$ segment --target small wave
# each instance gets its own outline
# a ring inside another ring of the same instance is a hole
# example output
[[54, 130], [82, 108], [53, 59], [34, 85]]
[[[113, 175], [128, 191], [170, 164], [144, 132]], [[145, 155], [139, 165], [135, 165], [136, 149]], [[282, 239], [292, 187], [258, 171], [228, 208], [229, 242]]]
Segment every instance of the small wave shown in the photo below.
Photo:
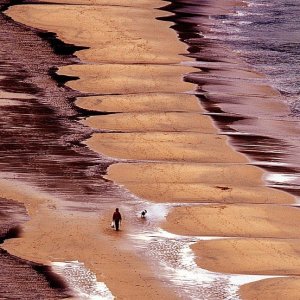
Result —
[[77, 261], [69, 261], [65, 262], [53, 262], [52, 265], [54, 272], [62, 276], [66, 281], [70, 288], [74, 291], [75, 295], [81, 299], [88, 299], [92, 300], [95, 299], [111, 300], [115, 299], [115, 298], [107, 287], [103, 282], [98, 282], [95, 274], [89, 270], [85, 268], [84, 264]]
[[254, 16], [261, 16], [264, 14], [259, 12], [245, 11], [236, 11], [236, 12], [231, 14], [231, 16], [236, 17]]
[[274, 278], [278, 276], [252, 275], [246, 275], [224, 274], [213, 272], [200, 268], [196, 263], [196, 257], [191, 248], [192, 245], [201, 240], [210, 240], [227, 239], [223, 237], [195, 236], [182, 236], [170, 233], [158, 228], [156, 232], [151, 232], [150, 234], [144, 233], [132, 236], [133, 240], [139, 243], [143, 242], [141, 247], [145, 247], [147, 255], [151, 258], [155, 258], [157, 264], [155, 268], [161, 268], [160, 274], [163, 279], [172, 282], [178, 289], [179, 296], [188, 299], [195, 299], [194, 295], [197, 295], [197, 299], [202, 300], [212, 300], [216, 299], [237, 300], [239, 299], [238, 291], [241, 285], [252, 282], [268, 278]]
[[273, 5], [272, 3], [264, 3], [260, 2], [262, 3], [248, 1], [248, 7], [269, 7]]

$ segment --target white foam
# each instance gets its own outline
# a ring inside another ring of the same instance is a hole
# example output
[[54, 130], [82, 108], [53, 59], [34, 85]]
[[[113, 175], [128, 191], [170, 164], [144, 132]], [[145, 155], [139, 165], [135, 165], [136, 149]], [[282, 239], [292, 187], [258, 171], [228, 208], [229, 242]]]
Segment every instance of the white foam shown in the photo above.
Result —
[[52, 268], [54, 272], [62, 276], [67, 283], [73, 292], [74, 290], [75, 297], [79, 297], [81, 299], [87, 299], [92, 300], [96, 299], [111, 300], [115, 299], [115, 298], [105, 284], [105, 283], [97, 281], [96, 275], [86, 268], [85, 268], [84, 264], [77, 261], [69, 261], [65, 262], [52, 262]]
[[174, 234], [158, 228], [155, 229], [150, 232], [143, 232], [130, 236], [137, 244], [138, 248], [145, 249], [143, 253], [152, 259], [155, 264], [156, 274], [160, 274], [163, 280], [168, 282], [176, 290], [180, 297], [187, 299], [208, 300], [222, 299], [233, 300], [239, 299], [238, 292], [241, 285], [252, 282], [264, 279], [277, 277], [279, 276], [251, 275], [225, 274], [213, 272], [200, 268], [196, 263], [196, 257], [190, 246], [198, 241], [203, 240], [227, 239], [223, 237], [207, 236], [183, 236]]
[[264, 179], [269, 182], [274, 183], [291, 183], [299, 177], [291, 174], [279, 173], [268, 173], [264, 175]]

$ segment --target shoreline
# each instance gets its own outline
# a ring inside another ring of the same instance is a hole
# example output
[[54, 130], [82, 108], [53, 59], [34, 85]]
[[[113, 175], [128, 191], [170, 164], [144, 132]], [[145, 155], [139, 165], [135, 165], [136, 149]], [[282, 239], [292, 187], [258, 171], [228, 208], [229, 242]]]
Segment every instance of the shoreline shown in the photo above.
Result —
[[[145, 102], [142, 102], [140, 108], [132, 114], [128, 113], [128, 116], [125, 115], [125, 120], [119, 119], [116, 118], [116, 114], [105, 116], [99, 116], [89, 117], [88, 121], [84, 121], [83, 123], [101, 130], [115, 130], [124, 132], [128, 131], [131, 135], [137, 145], [137, 149], [133, 151], [132, 150], [122, 153], [121, 148], [117, 146], [117, 150], [112, 150], [112, 146], [116, 147], [115, 145], [112, 145], [108, 142], [103, 149], [103, 140], [102, 136], [108, 135], [108, 141], [115, 140], [115, 144], [118, 146], [123, 145], [118, 136], [118, 134], [108, 133], [99, 133], [93, 135], [96, 140], [94, 143], [94, 149], [101, 149], [101, 153], [103, 153], [110, 157], [114, 157], [114, 159], [122, 158], [123, 159], [140, 160], [139, 164], [146, 166], [146, 169], [140, 169], [134, 170], [134, 164], [130, 163], [131, 164], [125, 163], [125, 167], [120, 166], [120, 164], [113, 164], [108, 170], [108, 177], [114, 181], [122, 184], [129, 188], [129, 190], [134, 191], [138, 196], [140, 191], [132, 187], [136, 183], [136, 187], [140, 185], [141, 181], [140, 177], [128, 183], [127, 181], [118, 180], [116, 176], [122, 176], [122, 172], [124, 178], [127, 179], [129, 175], [136, 174], [140, 170], [145, 180], [142, 193], [141, 196], [144, 198], [153, 200], [150, 195], [154, 192], [153, 188], [155, 187], [155, 191], [156, 195], [163, 194], [166, 190], [166, 185], [170, 184], [170, 181], [162, 182], [161, 180], [164, 176], [168, 181], [170, 177], [172, 183], [184, 183], [189, 182], [182, 179], [187, 178], [189, 181], [194, 171], [195, 172], [199, 172], [198, 168], [193, 171], [193, 166], [189, 166], [184, 169], [172, 169], [172, 170], [165, 173], [165, 169], [162, 167], [157, 168], [158, 174], [148, 178], [147, 172], [143, 171], [148, 170], [149, 164], [143, 162], [143, 160], [157, 160], [158, 157], [152, 157], [147, 154], [149, 150], [146, 150], [153, 148], [157, 139], [161, 142], [162, 136], [157, 135], [149, 135], [149, 144], [145, 149], [145, 144], [141, 145], [141, 141], [144, 143], [143, 137], [139, 136], [137, 132], [137, 126], [142, 126], [143, 130], [140, 132], [144, 132], [146, 131], [150, 133], [152, 131], [156, 132], [161, 130], [163, 132], [167, 130], [169, 132], [163, 136], [165, 137], [171, 148], [174, 144], [174, 140], [178, 141], [178, 133], [177, 136], [172, 133], [172, 131], [176, 132], [179, 130], [185, 133], [190, 133], [190, 127], [188, 126], [175, 128], [179, 125], [184, 121], [179, 117], [185, 116], [184, 120], [187, 120], [190, 115], [195, 119], [195, 115], [199, 118], [199, 122], [196, 127], [201, 128], [205, 122], [206, 116], [202, 116], [202, 114], [193, 114], [196, 109], [194, 105], [191, 106], [191, 112], [186, 112], [186, 116], [182, 111], [180, 114], [176, 113], [173, 113], [172, 117], [164, 118], [157, 118], [158, 113], [155, 114], [155, 117], [151, 115], [147, 115], [147, 111], [153, 111], [159, 112], [158, 104], [155, 104], [154, 107], [151, 107], [151, 103], [146, 98]], [[221, 186], [220, 190], [224, 189], [225, 192], [229, 189], [228, 184], [232, 179], [230, 174], [234, 174], [235, 171], [229, 171], [225, 177], [229, 176], [224, 184], [223, 179], [215, 181], [214, 174], [225, 170], [223, 169], [212, 168], [212, 172], [203, 175], [206, 176], [211, 176], [211, 181], [209, 178], [208, 183], [212, 182], [216, 186]], [[237, 188], [243, 189], [243, 188], [247, 189], [253, 185], [255, 187], [259, 185], [263, 185], [261, 180], [256, 181], [256, 176], [258, 176], [262, 176], [263, 172], [259, 171], [259, 175], [255, 171], [249, 166], [251, 170], [249, 172], [250, 180], [250, 184], [245, 184], [241, 179], [242, 185], [241, 183], [237, 185]], [[85, 72], [90, 72], [82, 67], [76, 68], [72, 68], [66, 67], [62, 73], [69, 75], [76, 76], [77, 72], [82, 72], [85, 76]], [[178, 150], [173, 150], [172, 149], [173, 153], [167, 153], [177, 162], [179, 157], [183, 161], [187, 160], [186, 148], [182, 153]], [[276, 193], [274, 189], [274, 195], [276, 194], [282, 198], [285, 203], [291, 203], [293, 198], [293, 197], [288, 194], [278, 191]], [[98, 81], [90, 81], [85, 86], [85, 91], [98, 92], [104, 93], [106, 89], [98, 89], [94, 90], [93, 87], [90, 91], [91, 85], [98, 84]], [[238, 163], [245, 162], [244, 155], [236, 153], [232, 155], [231, 162]], [[111, 102], [110, 104], [112, 108], [117, 107], [116, 109], [123, 118], [124, 114], [122, 114], [120, 110], [124, 110], [127, 111], [128, 109], [126, 105], [120, 106], [115, 102]], [[205, 125], [200, 131], [206, 132], [212, 130], [210, 133], [212, 137], [213, 135], [219, 136], [215, 129], [215, 125], [211, 125], [212, 129], [208, 129], [210, 125]], [[183, 84], [175, 86], [180, 96], [183, 95], [179, 93], [186, 91], [184, 89], [191, 85], [188, 84]], [[78, 88], [82, 87], [82, 82], [78, 81], [68, 83], [69, 86]], [[116, 279], [109, 278], [111, 279], [107, 280], [111, 283], [108, 285], [113, 287], [113, 294], [119, 290], [112, 281]], [[161, 92], [159, 83], [154, 82], [152, 87], [150, 88], [154, 88], [156, 92]], [[188, 172], [186, 177], [177, 176], [172, 177], [173, 173], [177, 174], [181, 174], [183, 170]], [[232, 151], [231, 149], [227, 150], [228, 146], [228, 138], [222, 147], [223, 151]], [[166, 160], [166, 153], [161, 152], [159, 155], [159, 160]], [[182, 70], [178, 73], [191, 69], [182, 66], [177, 67]], [[99, 100], [100, 104], [100, 109], [103, 104], [96, 95], [91, 100]], [[93, 144], [92, 138], [85, 142], [89, 145], [89, 148]], [[138, 117], [138, 115], [143, 117], [145, 119], [137, 119], [136, 124], [132, 121]], [[87, 80], [94, 77], [93, 73], [88, 73]], [[249, 199], [255, 195], [255, 190], [249, 193]], [[112, 72], [111, 74], [119, 74], [120, 67], [117, 67], [116, 72]], [[103, 269], [99, 268], [97, 275], [101, 275], [103, 273]], [[11, 248], [12, 250], [16, 246], [15, 241], [12, 241]], [[129, 127], [124, 127], [127, 122], [128, 125], [128, 120], [131, 120], [131, 123]], [[159, 191], [159, 186], [163, 184], [163, 182], [167, 184]], [[174, 110], [176, 110], [176, 97], [174, 98]], [[101, 71], [106, 66], [102, 67], [95, 73], [99, 75], [99, 70]], [[179, 147], [180, 149], [186, 141], [184, 138], [183, 141]], [[119, 92], [123, 90], [116, 90], [112, 89], [111, 92]], [[100, 139], [101, 138], [101, 143], [97, 143], [96, 137]], [[142, 157], [137, 157], [137, 153], [142, 153]], [[173, 91], [173, 86], [169, 91], [169, 87], [166, 91], [167, 92]], [[129, 173], [128, 172], [132, 166], [134, 171]], [[158, 76], [164, 76], [163, 73], [158, 72]], [[133, 81], [133, 86], [138, 83], [138, 79], [137, 81]], [[210, 162], [207, 161], [208, 157], [204, 157], [204, 162]], [[178, 76], [177, 69], [175, 73], [174, 78]], [[143, 89], [134, 90], [134, 92], [138, 91], [139, 92], [143, 91]], [[195, 157], [195, 154], [189, 154], [191, 158]], [[128, 139], [130, 137], [129, 133], [125, 139], [128, 141]], [[125, 73], [131, 70], [124, 68]], [[202, 182], [205, 177], [201, 178], [200, 179], [199, 183]], [[199, 190], [195, 190], [195, 194], [199, 194]], [[188, 98], [192, 97], [197, 98], [194, 96], [188, 96], [183, 96]], [[180, 193], [184, 193], [184, 190], [179, 189]], [[106, 219], [102, 224], [105, 228]], [[194, 141], [195, 137], [191, 135], [191, 139]], [[216, 158], [216, 157], [210, 158], [213, 162]], [[239, 180], [236, 177], [234, 181], [235, 183]], [[111, 86], [107, 84], [107, 88], [111, 89]], [[83, 100], [87, 100], [81, 97], [81, 103], [83, 103], [82, 99]], [[137, 70], [136, 68], [132, 68], [133, 72]], [[194, 159], [198, 162], [199, 158], [197, 157]], [[268, 197], [272, 198], [272, 191], [271, 193]], [[243, 174], [248, 174], [245, 169]], [[191, 179], [191, 184], [196, 182]], [[208, 188], [213, 188], [213, 186], [208, 185]], [[163, 110], [163, 115], [166, 116], [167, 115]], [[159, 165], [156, 161], [153, 165]], [[222, 203], [226, 203], [229, 200], [224, 199], [226, 200]], [[195, 202], [199, 202], [199, 199], [195, 199]], [[8, 242], [7, 244], [9, 249], [10, 242]], [[88, 106], [90, 110], [91, 108], [90, 104], [86, 106]], [[112, 172], [113, 169], [116, 169], [115, 173]], [[130, 146], [125, 143], [125, 147]], [[93, 232], [97, 232], [96, 227]], [[20, 253], [20, 255], [24, 255], [24, 252]], [[194, 196], [189, 195], [190, 199]], [[84, 108], [84, 105], [81, 104], [81, 107]], [[101, 125], [97, 127], [100, 121]], [[108, 266], [105, 271], [108, 272]], [[128, 144], [133, 145], [130, 141]], [[95, 268], [95, 266], [92, 266], [91, 269]], [[199, 132], [198, 128], [195, 132]], [[149, 183], [149, 187], [145, 186]], [[150, 70], [153, 72], [154, 68]], [[201, 113], [204, 111], [200, 109]], [[150, 172], [154, 171], [152, 168]], [[180, 204], [182, 200], [179, 199]], [[235, 203], [229, 201], [228, 203]], [[257, 168], [258, 167], [253, 167], [253, 169]], [[124, 85], [125, 90], [127, 94], [127, 92]], [[167, 109], [171, 109], [168, 106]], [[246, 169], [249, 169], [247, 165]], [[170, 202], [176, 202], [177, 200]], [[158, 86], [158, 91], [156, 90]], [[209, 124], [209, 121], [206, 122]], [[219, 143], [216, 144], [219, 146]], [[127, 167], [130, 165], [130, 168]], [[27, 249], [30, 251], [30, 248]], [[132, 80], [136, 80], [135, 78]], [[101, 79], [99, 82], [101, 83]], [[91, 148], [93, 149], [93, 145]], [[196, 180], [196, 176], [194, 179]], [[156, 196], [152, 198], [156, 198]], [[72, 231], [72, 227], [70, 230]], [[210, 267], [208, 264], [208, 268]], [[43, 215], [46, 216], [47, 214]]]

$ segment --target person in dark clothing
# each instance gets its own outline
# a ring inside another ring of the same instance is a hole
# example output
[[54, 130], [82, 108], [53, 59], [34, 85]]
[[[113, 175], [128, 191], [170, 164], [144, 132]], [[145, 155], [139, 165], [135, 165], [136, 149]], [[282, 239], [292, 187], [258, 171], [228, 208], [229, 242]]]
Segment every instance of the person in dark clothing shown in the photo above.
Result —
[[142, 211], [141, 214], [141, 218], [146, 218], [147, 210], [146, 209]]
[[117, 207], [113, 215], [113, 221], [115, 224], [115, 228], [117, 232], [119, 230], [119, 226], [121, 222], [122, 218], [118, 208]]

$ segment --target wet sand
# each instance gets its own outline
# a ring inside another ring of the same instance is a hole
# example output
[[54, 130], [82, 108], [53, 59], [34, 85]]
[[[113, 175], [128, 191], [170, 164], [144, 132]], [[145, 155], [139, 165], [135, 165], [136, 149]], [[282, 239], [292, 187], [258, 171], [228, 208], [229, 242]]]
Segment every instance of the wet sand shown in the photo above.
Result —
[[171, 291], [161, 286], [159, 279], [154, 277], [151, 270], [145, 267], [145, 263], [134, 253], [127, 249], [122, 238], [123, 233], [118, 234], [109, 227], [111, 215], [106, 213], [100, 216], [95, 212], [90, 213], [66, 210], [59, 199], [52, 198], [49, 194], [44, 193], [18, 182], [17, 188], [8, 181], [0, 181], [2, 197], [11, 198], [24, 203], [29, 212], [30, 220], [24, 225], [22, 237], [15, 239], [6, 240], [3, 247], [10, 253], [22, 258], [39, 263], [50, 265], [51, 262], [77, 261], [84, 262], [85, 266], [97, 274], [98, 281], [104, 281], [115, 294], [122, 299], [129, 299], [143, 297], [151, 298], [155, 295], [164, 299], [177, 298]]
[[[1, 299], [31, 299], [32, 297], [41, 298], [49, 297], [49, 299], [64, 299], [69, 298], [72, 294], [64, 281], [52, 272], [50, 267], [20, 258], [12, 255], [6, 251], [0, 248], [1, 273], [0, 286]], [[2, 243], [6, 240], [20, 237], [22, 234], [22, 225], [29, 220], [25, 207], [22, 203], [2, 198], [4, 195], [2, 190], [1, 190], [0, 207], [1, 207], [0, 218], [0, 242]], [[1, 189], [3, 188], [5, 182], [1, 181], [0, 182]], [[11, 195], [15, 199], [16, 199], [15, 195]], [[14, 188], [10, 187], [10, 191]]]
[[[97, 275], [97, 279], [104, 282], [116, 297], [123, 299], [133, 299], [150, 298], [176, 299], [176, 295], [167, 286], [162, 284], [146, 261], [134, 252], [127, 250], [128, 246], [108, 227], [111, 215], [111, 209], [124, 199], [115, 199], [114, 203], [100, 209], [110, 211], [108, 217], [106, 212], [100, 214], [101, 222], [98, 213], [81, 213], [71, 210], [70, 214], [61, 205], [59, 198], [43, 203], [36, 201], [37, 211], [31, 211], [30, 216], [31, 220], [24, 225], [24, 233], [22, 238], [6, 241], [3, 247], [11, 253], [31, 260], [48, 264], [54, 261], [78, 260]], [[160, 93], [181, 92], [192, 89], [193, 85], [176, 79], [193, 69], [182, 66], [153, 65], [157, 56], [154, 44], [149, 41], [149, 48], [151, 53], [145, 52], [145, 57], [139, 58], [140, 48], [138, 44], [133, 55], [138, 63], [152, 62], [147, 65], [133, 65], [127, 64], [131, 57], [125, 58], [120, 57], [122, 64], [101, 65], [106, 59], [88, 60], [94, 64], [65, 67], [60, 69], [59, 74], [78, 76], [82, 79], [75, 81], [70, 81], [67, 85], [85, 92], [108, 93], [124, 93], [147, 92]], [[96, 44], [102, 42], [115, 40], [118, 45], [126, 45], [120, 41], [125, 38], [132, 47], [132, 40], [139, 40], [143, 49], [143, 40], [136, 37], [133, 30], [128, 30], [132, 21], [135, 28], [140, 28], [138, 34], [145, 35], [144, 39], [149, 40], [148, 36], [159, 21], [154, 18], [163, 15], [163, 12], [141, 9], [140, 25], [137, 17], [140, 13], [136, 9], [122, 8], [99, 8], [108, 15], [106, 19], [101, 18], [99, 25], [96, 19], [101, 13], [93, 7], [74, 7], [34, 6], [14, 6], [11, 10], [20, 10], [21, 20], [15, 14], [14, 19], [25, 23], [29, 25], [57, 32], [61, 28], [60, 38], [69, 43], [84, 44], [84, 40], [76, 40], [78, 33], [75, 28], [73, 38], [63, 39], [73, 30], [64, 26], [67, 23], [82, 28], [82, 22], [78, 22], [81, 16], [85, 20], [95, 19], [97, 27], [107, 27], [106, 34], [95, 38]], [[177, 42], [175, 33], [171, 33], [170, 37], [176, 43], [171, 48], [168, 63], [180, 63], [177, 54], [186, 49], [184, 45]], [[91, 40], [93, 33], [89, 31], [96, 25], [92, 22], [86, 26], [87, 39]], [[31, 206], [32, 199], [28, 200], [21, 195], [19, 201], [23, 202], [27, 208]], [[163, 37], [169, 26], [165, 25], [158, 29], [159, 33]], [[112, 20], [122, 20], [121, 24], [116, 22], [117, 30], [111, 31]], [[162, 126], [168, 126], [169, 119], [161, 116]], [[27, 23], [33, 22], [39, 18], [45, 23], [45, 27], [37, 23]], [[120, 15], [130, 15], [136, 19], [120, 18]], [[55, 28], [47, 25], [55, 19]], [[163, 40], [170, 45], [170, 40], [167, 35]], [[125, 47], [124, 55], [133, 51]], [[67, 14], [76, 21], [66, 20]], [[118, 33], [121, 40], [113, 35], [114, 31]], [[172, 52], [176, 53], [176, 59], [171, 59]], [[111, 83], [110, 76], [114, 76], [115, 82]], [[158, 58], [156, 63], [162, 63], [162, 58]], [[54, 13], [48, 15], [48, 8]], [[29, 15], [23, 12], [28, 9]], [[96, 57], [92, 53], [89, 57]], [[104, 46], [100, 43], [99, 48]]]
[[[143, 1], [137, 5], [125, 2], [131, 7], [114, 6], [106, 1], [86, 2], [71, 1], [67, 5], [20, 5], [10, 8], [7, 14], [17, 21], [33, 27], [56, 32], [59, 38], [66, 42], [91, 48], [75, 53], [85, 64], [60, 67], [58, 74], [81, 78], [67, 82], [67, 86], [93, 96], [77, 98], [76, 105], [89, 111], [113, 113], [88, 117], [80, 122], [96, 131], [85, 142], [90, 149], [115, 161], [108, 169], [106, 177], [140, 198], [159, 203], [195, 203], [190, 207], [182, 206], [174, 209], [167, 217], [164, 228], [174, 233], [185, 235], [231, 237], [227, 239], [197, 242], [192, 248], [197, 257], [196, 262], [201, 268], [222, 273], [284, 275], [299, 275], [299, 246], [297, 229], [298, 209], [278, 204], [293, 204], [295, 200], [291, 194], [265, 186], [263, 170], [253, 165], [245, 155], [237, 152], [230, 146], [228, 138], [221, 134], [216, 125], [204, 112], [196, 97], [185, 93], [195, 89], [195, 85], [182, 81], [183, 75], [198, 70], [179, 64], [192, 59], [182, 56], [187, 47], [178, 41], [176, 34], [169, 27], [172, 23], [159, 21], [154, 19], [169, 14], [152, 8], [162, 6], [161, 1]], [[24, 203], [29, 210], [31, 219], [25, 226], [23, 238], [6, 241], [4, 246], [10, 253], [42, 263], [53, 261], [79, 260], [95, 273], [100, 281], [105, 282], [114, 295], [121, 299], [161, 298], [174, 299], [179, 295], [171, 292], [170, 286], [161, 283], [152, 265], [127, 244], [129, 240], [106, 228], [111, 216], [101, 212], [101, 221], [96, 213], [86, 214], [72, 211], [66, 212], [58, 199], [40, 201], [10, 194], [13, 187], [8, 187], [5, 194]], [[246, 81], [262, 77], [254, 71], [232, 69], [210, 71], [216, 76], [230, 78], [226, 80], [216, 79], [201, 85], [201, 90], [212, 96], [225, 95], [234, 99], [247, 95], [256, 99], [267, 98], [272, 103], [278, 103], [277, 92], [268, 86]], [[281, 120], [267, 120], [252, 122], [240, 120], [231, 128], [240, 131], [257, 130], [256, 126], [272, 126]], [[259, 285], [260, 289], [275, 281], [279, 285], [288, 280], [276, 278], [249, 284], [241, 288], [242, 298], [251, 299], [252, 285]], [[217, 0], [202, 10], [206, 14], [229, 11], [231, 3], [222, 6]], [[280, 135], [291, 129], [291, 124], [285, 124]], [[298, 286], [297, 280], [289, 278], [292, 287]], [[280, 113], [282, 105], [271, 107], [276, 112]], [[128, 226], [128, 233], [135, 234], [135, 228]], [[214, 204], [201, 206], [201, 202]], [[114, 208], [115, 203], [105, 207]], [[197, 79], [202, 80], [200, 71]], [[121, 196], [116, 203], [124, 200]], [[265, 104], [266, 112], [270, 104]]]

